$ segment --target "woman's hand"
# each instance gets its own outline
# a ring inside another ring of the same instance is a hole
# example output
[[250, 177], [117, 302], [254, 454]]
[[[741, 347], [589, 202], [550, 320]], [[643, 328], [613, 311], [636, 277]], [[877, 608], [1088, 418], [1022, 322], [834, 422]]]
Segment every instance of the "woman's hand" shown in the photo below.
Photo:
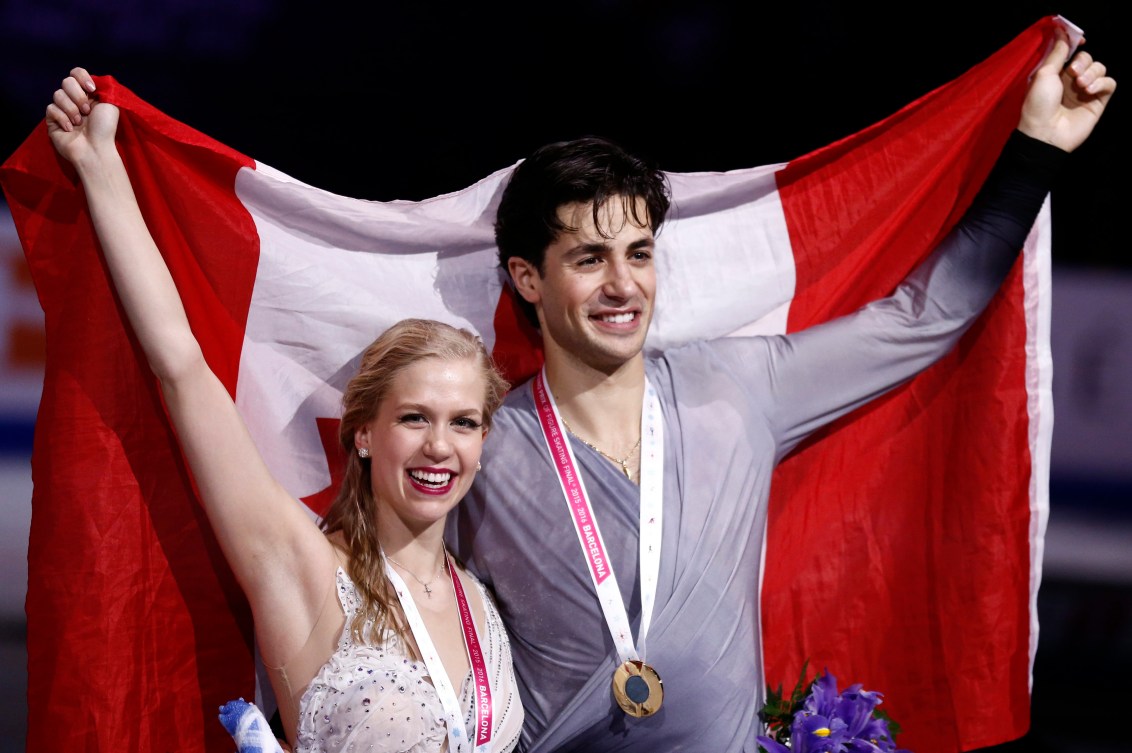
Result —
[[77, 166], [103, 149], [112, 148], [119, 117], [118, 107], [97, 101], [95, 82], [85, 69], [76, 66], [62, 83], [46, 111], [46, 123], [50, 139], [62, 157]]

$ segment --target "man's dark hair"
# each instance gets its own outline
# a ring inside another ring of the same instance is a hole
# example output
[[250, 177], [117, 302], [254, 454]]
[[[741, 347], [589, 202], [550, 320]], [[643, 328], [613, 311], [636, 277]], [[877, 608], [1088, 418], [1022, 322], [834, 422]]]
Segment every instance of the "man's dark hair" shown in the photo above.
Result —
[[[575, 140], [556, 142], [541, 147], [517, 166], [503, 192], [494, 227], [500, 265], [505, 271], [510, 257], [518, 257], [530, 262], [542, 275], [546, 249], [561, 231], [575, 230], [563, 223], [557, 213], [560, 206], [572, 203], [593, 203], [594, 224], [601, 232], [605, 233], [598, 213], [611, 198], [625, 200], [625, 210], [633, 221], [643, 226], [649, 225], [655, 234], [664, 220], [670, 205], [670, 192], [666, 176], [653, 164], [630, 154], [614, 143], [598, 137], [586, 137]], [[643, 199], [646, 217], [639, 217], [636, 199]]]

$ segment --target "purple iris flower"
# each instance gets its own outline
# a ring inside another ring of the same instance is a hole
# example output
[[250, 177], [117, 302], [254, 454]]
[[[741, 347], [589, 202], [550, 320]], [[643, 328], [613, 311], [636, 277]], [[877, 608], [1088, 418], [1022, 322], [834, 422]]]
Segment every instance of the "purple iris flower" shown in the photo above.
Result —
[[808, 715], [803, 712], [794, 718], [791, 735], [792, 750], [796, 753], [843, 753], [846, 736], [846, 725], [841, 719], [829, 718], [818, 714]]
[[871, 691], [863, 691], [860, 684], [855, 684], [841, 693], [836, 704], [834, 714], [846, 722], [850, 737], [860, 737], [870, 721], [875, 721], [872, 716], [874, 710], [881, 702], [882, 694]]
[[792, 751], [784, 745], [776, 741], [769, 737], [763, 736], [758, 736], [757, 739], [761, 749], [769, 753], [792, 753]]
[[873, 715], [876, 708], [882, 701], [882, 694], [874, 691], [865, 691], [860, 684], [854, 684], [839, 694], [837, 689], [836, 678], [827, 671], [816, 678], [793, 717], [788, 746], [765, 736], [758, 737], [758, 742], [767, 753], [910, 753], [896, 748], [886, 720]]
[[828, 716], [833, 716], [839, 696], [836, 684], [836, 678], [826, 671], [813, 682], [809, 693], [803, 703], [803, 711], [807, 713]]

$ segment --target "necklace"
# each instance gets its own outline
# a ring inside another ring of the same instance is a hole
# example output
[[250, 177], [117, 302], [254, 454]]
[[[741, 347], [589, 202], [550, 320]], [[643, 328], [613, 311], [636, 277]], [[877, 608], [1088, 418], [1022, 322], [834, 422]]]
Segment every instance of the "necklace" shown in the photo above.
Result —
[[432, 592], [430, 585], [440, 574], [443, 571], [446, 557], [442, 557], [436, 572], [427, 582], [423, 581], [405, 566], [387, 555], [385, 555], [386, 560], [402, 569], [417, 581], [424, 589], [427, 597], [431, 599]]
[[619, 459], [607, 453], [575, 432], [566, 420], [562, 415], [562, 422], [568, 432], [577, 438], [588, 447], [613, 462], [619, 465], [626, 477], [632, 480], [632, 473], [628, 463], [640, 446], [642, 439], [639, 435], [636, 442], [623, 459]]

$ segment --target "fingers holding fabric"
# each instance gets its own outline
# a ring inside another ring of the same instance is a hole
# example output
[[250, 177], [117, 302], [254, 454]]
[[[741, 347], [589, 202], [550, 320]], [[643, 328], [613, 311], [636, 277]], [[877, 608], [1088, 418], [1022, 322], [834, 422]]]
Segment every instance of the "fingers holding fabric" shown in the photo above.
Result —
[[1079, 51], [1066, 63], [1070, 53], [1069, 40], [1063, 29], [1057, 29], [1051, 49], [1033, 75], [1023, 106], [1018, 128], [1024, 133], [1067, 151], [1073, 151], [1089, 137], [1104, 111], [1116, 87], [1116, 81], [1109, 75], [1105, 65], [1083, 50]]
[[118, 123], [118, 108], [108, 104], [99, 102], [96, 84], [86, 68], [77, 67], [72, 69], [54, 93], [45, 113], [47, 130], [53, 144], [62, 156], [73, 163], [92, 153], [91, 149], [99, 149], [112, 144]]
[[1104, 64], [1093, 59], [1087, 51], [1079, 51], [1065, 69], [1064, 74], [1067, 78], [1068, 92], [1091, 96], [1099, 96], [1111, 93], [1111, 89], [1115, 89], [1115, 81], [1107, 76], [1107, 69]]
[[96, 88], [92, 78], [84, 68], [74, 68], [69, 75], [55, 92], [51, 103], [47, 109], [47, 117], [49, 125], [53, 123], [62, 130], [71, 131], [73, 127], [81, 125], [83, 116], [89, 115], [93, 106]]

